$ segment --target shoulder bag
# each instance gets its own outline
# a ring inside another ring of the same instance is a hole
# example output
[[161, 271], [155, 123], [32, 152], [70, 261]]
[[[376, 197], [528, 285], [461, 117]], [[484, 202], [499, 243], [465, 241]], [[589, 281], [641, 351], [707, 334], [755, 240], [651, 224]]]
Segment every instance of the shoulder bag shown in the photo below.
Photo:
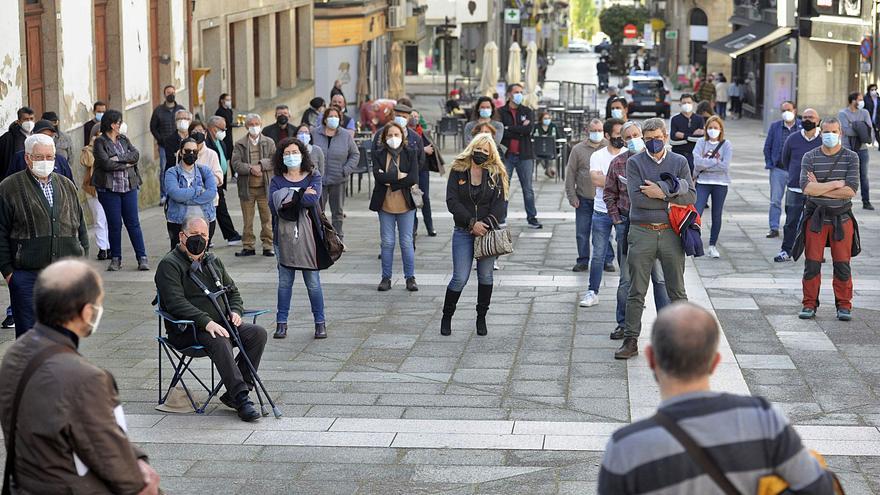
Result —
[[474, 258], [480, 260], [489, 257], [495, 257], [513, 253], [512, 238], [510, 232], [507, 228], [501, 228], [497, 220], [494, 216], [491, 215], [484, 220], [489, 223], [489, 230], [484, 236], [475, 236], [474, 243]]
[[[320, 222], [320, 226], [322, 235], [322, 239], [332, 262], [335, 263], [341, 256], [345, 249], [345, 247], [341, 239], [331, 223], [326, 216], [321, 205], [320, 200], [316, 208]], [[309, 185], [309, 188], [314, 180], [313, 175]]]

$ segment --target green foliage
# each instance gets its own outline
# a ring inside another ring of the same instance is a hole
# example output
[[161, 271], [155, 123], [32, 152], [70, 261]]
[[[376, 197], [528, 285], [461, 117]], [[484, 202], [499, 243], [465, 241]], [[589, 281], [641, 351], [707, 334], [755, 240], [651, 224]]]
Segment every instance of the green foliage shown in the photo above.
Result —
[[641, 35], [645, 23], [649, 22], [650, 16], [648, 10], [643, 7], [638, 7], [618, 5], [613, 5], [603, 10], [599, 16], [599, 21], [602, 31], [610, 38], [612, 43], [616, 45], [620, 44], [623, 38], [623, 29], [626, 24], [634, 24]]
[[573, 0], [570, 5], [570, 24], [572, 37], [582, 38], [588, 40], [599, 31], [599, 24], [598, 15], [594, 4], [594, 0]]

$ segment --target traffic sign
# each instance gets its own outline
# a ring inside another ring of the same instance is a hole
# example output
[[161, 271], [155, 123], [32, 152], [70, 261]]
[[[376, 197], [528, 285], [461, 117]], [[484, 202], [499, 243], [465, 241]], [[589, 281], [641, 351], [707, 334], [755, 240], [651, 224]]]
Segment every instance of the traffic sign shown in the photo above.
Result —
[[623, 30], [623, 34], [625, 38], [633, 38], [637, 37], [638, 33], [637, 27], [632, 24], [628, 24], [624, 26]]
[[864, 59], [869, 59], [872, 57], [873, 51], [872, 44], [872, 40], [870, 36], [865, 36], [860, 45], [860, 53]]
[[520, 10], [516, 8], [506, 8], [504, 11], [504, 24], [520, 24]]
[[678, 31], [676, 30], [668, 30], [666, 31], [665, 32], [665, 39], [674, 40], [678, 38]]

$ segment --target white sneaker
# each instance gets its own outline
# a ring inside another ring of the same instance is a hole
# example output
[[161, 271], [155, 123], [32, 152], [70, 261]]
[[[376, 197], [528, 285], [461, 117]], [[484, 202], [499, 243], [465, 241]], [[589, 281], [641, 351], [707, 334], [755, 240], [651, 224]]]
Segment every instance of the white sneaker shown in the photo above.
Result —
[[241, 246], [242, 244], [241, 238], [237, 240], [233, 240], [227, 241], [227, 246]]
[[584, 297], [579, 304], [580, 307], [589, 307], [597, 305], [599, 301], [598, 295], [593, 291], [588, 291]]
[[499, 264], [498, 266], [497, 258], [494, 262], [493, 267], [493, 271], [496, 271], [500, 269]]
[[709, 245], [707, 253], [710, 257], [715, 258], [720, 258], [720, 254], [716, 247], [713, 245]]

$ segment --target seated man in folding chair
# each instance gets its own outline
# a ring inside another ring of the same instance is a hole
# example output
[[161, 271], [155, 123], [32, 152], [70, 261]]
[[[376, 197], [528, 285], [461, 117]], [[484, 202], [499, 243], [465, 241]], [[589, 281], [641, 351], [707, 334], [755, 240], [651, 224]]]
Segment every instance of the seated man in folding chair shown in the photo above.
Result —
[[[178, 348], [201, 344], [217, 369], [227, 391], [219, 397], [222, 403], [238, 412], [240, 419], [248, 422], [256, 420], [262, 416], [249, 398], [249, 386], [253, 380], [244, 359], [240, 359], [237, 364], [233, 354], [234, 342], [222, 324], [224, 316], [237, 328], [244, 348], [254, 367], [258, 368], [267, 338], [266, 330], [259, 326], [242, 322], [243, 301], [240, 293], [220, 260], [206, 255], [209, 232], [208, 223], [201, 217], [186, 218], [179, 236], [179, 245], [163, 257], [156, 270], [155, 279], [161, 309], [176, 319], [194, 321], [196, 329], [196, 336], [189, 332], [180, 332], [172, 325], [165, 323], [169, 341]], [[221, 284], [226, 287], [230, 310], [230, 315], [220, 315], [202, 289], [190, 276], [190, 271], [207, 287], [214, 291], [216, 286], [213, 274], [217, 274]], [[209, 269], [208, 263], [214, 268], [213, 272]]]

